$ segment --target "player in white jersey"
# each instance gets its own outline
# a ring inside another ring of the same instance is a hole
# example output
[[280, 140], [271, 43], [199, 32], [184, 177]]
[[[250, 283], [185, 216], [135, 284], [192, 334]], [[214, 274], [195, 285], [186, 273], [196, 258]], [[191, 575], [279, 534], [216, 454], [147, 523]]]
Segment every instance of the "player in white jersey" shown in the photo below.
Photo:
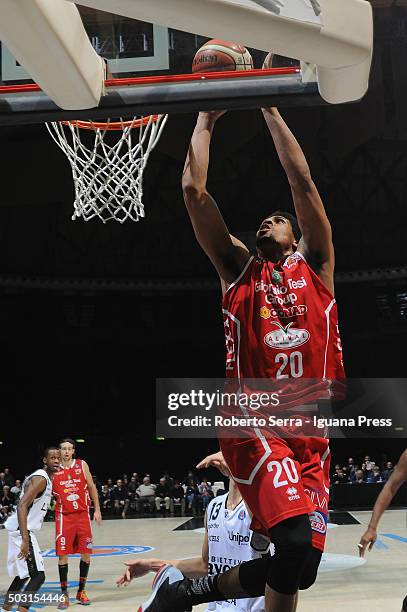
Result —
[[[158, 572], [167, 566], [175, 567], [185, 576], [192, 578], [218, 574], [228, 570], [254, 558], [258, 558], [265, 554], [269, 554], [270, 543], [268, 539], [253, 533], [250, 529], [251, 518], [238, 489], [234, 481], [230, 479], [229, 492], [212, 500], [208, 506], [205, 518], [205, 533], [201, 557], [180, 560], [148, 559], [140, 559], [126, 563], [127, 570], [117, 581], [118, 586], [127, 584], [135, 577], [141, 577], [151, 571]], [[265, 612], [264, 597], [257, 597], [210, 602], [206, 612], [232, 612]], [[139, 612], [143, 611], [149, 602], [139, 607]]]
[[[5, 526], [8, 531], [8, 573], [13, 580], [7, 592], [2, 611], [10, 611], [15, 603], [19, 603], [18, 611], [25, 612], [35, 600], [35, 595], [45, 580], [44, 565], [35, 533], [41, 529], [51, 499], [53, 474], [59, 469], [60, 457], [59, 449], [55, 447], [49, 447], [44, 451], [43, 464], [43, 469], [37, 470], [25, 479], [17, 509], [6, 521]], [[24, 591], [20, 593], [28, 580], [30, 579]]]

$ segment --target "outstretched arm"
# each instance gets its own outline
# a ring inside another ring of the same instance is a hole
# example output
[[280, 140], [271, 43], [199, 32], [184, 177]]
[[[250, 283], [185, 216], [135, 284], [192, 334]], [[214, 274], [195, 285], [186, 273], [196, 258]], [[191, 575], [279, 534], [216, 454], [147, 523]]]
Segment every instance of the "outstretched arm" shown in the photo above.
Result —
[[303, 253], [327, 287], [333, 292], [334, 250], [332, 240], [332, 230], [321, 199], [315, 184], [312, 178], [308, 164], [299, 144], [276, 108], [263, 109], [263, 114], [272, 137], [281, 163], [286, 173], [291, 189], [295, 209], [302, 235], [298, 250]]
[[190, 144], [185, 164], [182, 181], [183, 194], [187, 210], [190, 217], [197, 240], [214, 265], [221, 279], [227, 283], [233, 282], [241, 272], [250, 257], [248, 250], [242, 243], [230, 234], [215, 201], [208, 192], [206, 187], [209, 162], [209, 151], [212, 134], [216, 121], [223, 114], [222, 110], [208, 113], [200, 113], [197, 122]]
[[363, 557], [367, 546], [371, 550], [377, 538], [377, 530], [378, 524], [383, 514], [390, 504], [393, 498], [402, 484], [407, 481], [407, 449], [401, 456], [399, 461], [389, 479], [386, 483], [376, 501], [368, 528], [361, 538], [359, 545], [359, 555]]
[[154, 558], [148, 559], [139, 559], [125, 563], [126, 569], [123, 575], [118, 578], [116, 582], [117, 586], [127, 586], [133, 578], [141, 577], [150, 572], [157, 572], [165, 565], [171, 565], [179, 569], [186, 577], [193, 578], [201, 577], [207, 575], [208, 571], [209, 549], [207, 527], [207, 516], [205, 513], [205, 534], [202, 547], [202, 552], [200, 557], [191, 558], [179, 560], [167, 560]]

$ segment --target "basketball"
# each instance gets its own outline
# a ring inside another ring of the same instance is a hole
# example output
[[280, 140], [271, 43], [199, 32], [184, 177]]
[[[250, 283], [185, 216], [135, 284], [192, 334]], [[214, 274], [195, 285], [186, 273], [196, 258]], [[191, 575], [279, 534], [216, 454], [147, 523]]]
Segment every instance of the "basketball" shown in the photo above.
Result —
[[203, 45], [197, 52], [193, 60], [192, 69], [192, 73], [224, 71], [240, 71], [253, 69], [253, 62], [252, 57], [248, 50], [242, 45], [235, 43], [216, 39], [212, 39]]

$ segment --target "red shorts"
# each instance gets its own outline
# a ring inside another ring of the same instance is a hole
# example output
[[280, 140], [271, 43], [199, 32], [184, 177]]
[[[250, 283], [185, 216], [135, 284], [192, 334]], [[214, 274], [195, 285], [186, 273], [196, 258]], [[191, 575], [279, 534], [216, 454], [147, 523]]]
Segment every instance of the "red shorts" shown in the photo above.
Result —
[[324, 438], [308, 437], [278, 438], [279, 437], [254, 437], [249, 439], [227, 438], [220, 439], [222, 452], [243, 497], [253, 515], [251, 529], [268, 535], [269, 530], [278, 523], [291, 517], [307, 513], [310, 517], [314, 547], [323, 552], [326, 538], [328, 515], [330, 454], [328, 440]]
[[56, 539], [56, 555], [61, 556], [78, 553], [85, 554], [92, 554], [92, 536], [90, 516], [88, 511], [65, 514], [55, 512]]

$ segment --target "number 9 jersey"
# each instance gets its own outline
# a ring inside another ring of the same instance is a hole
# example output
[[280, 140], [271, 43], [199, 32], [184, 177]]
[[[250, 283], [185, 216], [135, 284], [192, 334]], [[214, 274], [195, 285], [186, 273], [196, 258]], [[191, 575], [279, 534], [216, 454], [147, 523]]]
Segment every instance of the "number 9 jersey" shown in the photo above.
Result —
[[57, 513], [68, 514], [88, 511], [90, 504], [90, 498], [86, 479], [83, 468], [83, 462], [79, 459], [75, 459], [69, 468], [62, 467], [54, 476], [53, 485], [53, 495], [55, 496], [56, 504], [55, 510]]

